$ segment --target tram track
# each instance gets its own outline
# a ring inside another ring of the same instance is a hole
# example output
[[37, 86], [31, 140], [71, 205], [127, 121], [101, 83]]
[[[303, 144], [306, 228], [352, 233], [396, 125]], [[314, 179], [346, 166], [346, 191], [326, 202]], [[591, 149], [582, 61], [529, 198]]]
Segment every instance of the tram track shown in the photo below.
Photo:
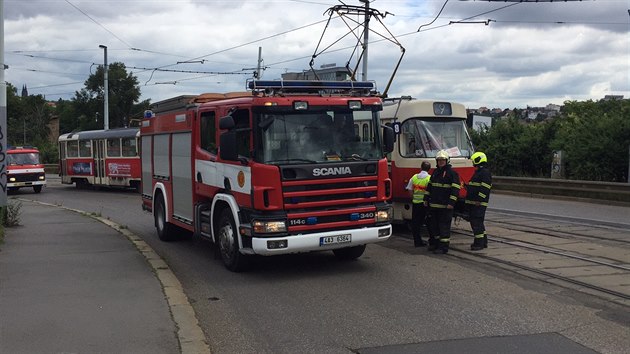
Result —
[[619, 225], [600, 225], [596, 223], [582, 220], [565, 220], [543, 215], [530, 215], [526, 216], [501, 212], [489, 211], [486, 220], [489, 248], [482, 251], [470, 251], [469, 246], [472, 240], [472, 233], [467, 222], [461, 220], [455, 223], [451, 240], [452, 254], [458, 257], [499, 266], [543, 281], [560, 285], [599, 296], [630, 307], [630, 231]]
[[[533, 228], [529, 225], [536, 224], [536, 232], [542, 234], [553, 236], [558, 236], [565, 235], [569, 238], [581, 237], [600, 240], [618, 242], [618, 243], [630, 245], [630, 236], [627, 231], [630, 229], [630, 225], [594, 220], [563, 217], [552, 215], [543, 215], [531, 213], [500, 210], [488, 211], [486, 222], [491, 222], [500, 223], [504, 225], [510, 225], [515, 228], [519, 227], [525, 231]], [[599, 231], [609, 235], [608, 236], [595, 234], [592, 232], [580, 232], [579, 228], [594, 228]], [[545, 222], [551, 222], [555, 223], [555, 227], [546, 227], [540, 224], [540, 221]], [[574, 228], [570, 231], [565, 231], [561, 228]], [[513, 216], [519, 216], [515, 220]]]

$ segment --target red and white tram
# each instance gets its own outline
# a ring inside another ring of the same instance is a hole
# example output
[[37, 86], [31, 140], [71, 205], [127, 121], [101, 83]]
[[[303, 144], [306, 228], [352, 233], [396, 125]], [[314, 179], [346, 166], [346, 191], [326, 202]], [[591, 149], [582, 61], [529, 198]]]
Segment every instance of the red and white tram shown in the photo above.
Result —
[[[412, 176], [420, 171], [420, 166], [423, 161], [430, 161], [432, 168], [430, 174], [436, 166], [435, 155], [440, 150], [446, 150], [450, 157], [450, 163], [460, 176], [462, 185], [467, 184], [475, 171], [470, 157], [474, 152], [474, 148], [469, 136], [466, 125], [467, 113], [464, 105], [458, 103], [443, 101], [417, 100], [408, 98], [385, 100], [380, 122], [393, 125], [397, 138], [393, 151], [389, 157], [390, 167], [390, 177], [392, 181], [392, 203], [394, 207], [394, 222], [401, 223], [411, 220], [411, 197], [405, 187]], [[466, 190], [462, 188], [460, 194], [460, 199], [456, 207], [456, 215], [464, 215], [464, 201]]]
[[61, 182], [65, 184], [75, 183], [77, 187], [93, 185], [98, 186], [129, 187], [139, 189], [141, 177], [141, 165], [138, 148], [139, 128], [120, 128], [118, 129], [83, 131], [64, 134], [59, 137], [60, 172]]

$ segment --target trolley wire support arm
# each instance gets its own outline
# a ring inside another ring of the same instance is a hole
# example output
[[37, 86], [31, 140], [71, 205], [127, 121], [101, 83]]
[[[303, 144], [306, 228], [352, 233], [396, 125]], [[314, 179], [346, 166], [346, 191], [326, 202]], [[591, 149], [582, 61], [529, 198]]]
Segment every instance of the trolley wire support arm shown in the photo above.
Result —
[[[380, 37], [380, 41], [386, 40], [398, 46], [400, 49], [401, 54], [382, 94], [382, 97], [387, 97], [387, 93], [391, 85], [404, 56], [405, 52], [405, 48], [401, 44], [385, 25], [382, 20], [390, 13], [388, 12], [383, 13], [376, 9], [361, 6], [347, 5], [336, 5], [328, 9], [324, 14], [328, 14], [329, 17], [310, 61], [309, 64], [310, 69], [316, 79], [320, 80], [314, 67], [315, 58], [327, 51], [351, 34], [355, 36], [356, 42], [345, 67], [348, 72], [351, 81], [356, 81], [356, 74], [361, 63], [366, 59], [364, 56], [367, 50], [368, 43], [362, 40], [363, 36], [367, 31]], [[324, 37], [334, 15], [340, 18], [348, 28], [348, 32], [324, 48], [320, 50]], [[385, 30], [386, 34], [382, 34], [369, 27], [369, 23], [372, 18], [376, 19], [379, 25]], [[350, 63], [357, 52], [359, 46], [363, 49], [358, 53], [356, 65], [351, 69]], [[364, 22], [359, 21], [351, 16], [361, 17], [366, 18]], [[361, 33], [357, 35], [355, 31], [362, 27]]]

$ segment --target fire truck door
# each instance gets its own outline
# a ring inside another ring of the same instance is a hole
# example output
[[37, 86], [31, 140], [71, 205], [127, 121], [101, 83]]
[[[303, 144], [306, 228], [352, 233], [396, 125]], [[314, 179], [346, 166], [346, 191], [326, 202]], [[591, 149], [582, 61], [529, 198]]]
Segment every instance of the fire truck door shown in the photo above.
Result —
[[103, 184], [105, 176], [104, 174], [105, 170], [105, 140], [93, 140], [94, 162], [94, 180], [93, 184], [98, 185]]

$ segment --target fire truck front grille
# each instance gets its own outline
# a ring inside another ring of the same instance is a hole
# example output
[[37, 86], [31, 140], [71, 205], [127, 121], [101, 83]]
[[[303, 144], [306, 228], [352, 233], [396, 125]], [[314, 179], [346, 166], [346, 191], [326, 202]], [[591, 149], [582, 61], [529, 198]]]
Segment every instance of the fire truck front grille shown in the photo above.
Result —
[[331, 182], [324, 180], [317, 180], [315, 185], [312, 181], [307, 181], [303, 184], [296, 182], [285, 182], [283, 188], [284, 203], [287, 210], [325, 210], [331, 208], [338, 208], [341, 206], [348, 206], [365, 204], [369, 204], [376, 201], [377, 193], [377, 182], [376, 178], [361, 178], [360, 180], [339, 182], [336, 179]]
[[353, 177], [346, 180], [335, 179], [325, 180], [327, 179], [283, 182], [283, 188], [284, 204], [287, 211], [288, 223], [290, 232], [311, 232], [367, 226], [374, 224], [374, 220], [376, 208], [378, 183], [376, 175], [367, 177]]
[[15, 178], [15, 182], [30, 182], [39, 181], [39, 177], [44, 175], [44, 173], [27, 173], [25, 174], [11, 174], [10, 176], [11, 178]]

